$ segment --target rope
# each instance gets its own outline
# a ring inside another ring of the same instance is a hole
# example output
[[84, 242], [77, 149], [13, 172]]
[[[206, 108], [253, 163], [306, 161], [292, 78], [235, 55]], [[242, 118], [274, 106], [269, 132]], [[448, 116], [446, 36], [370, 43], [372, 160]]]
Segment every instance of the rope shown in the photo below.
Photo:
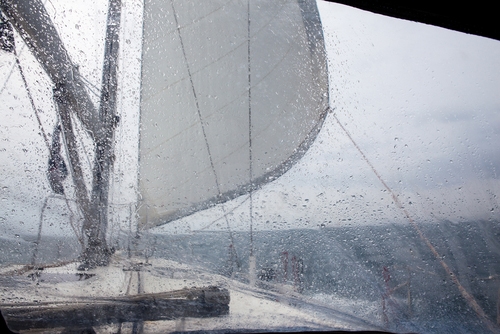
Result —
[[465, 289], [451, 269], [443, 259], [441, 256], [410, 215], [408, 211], [404, 207], [394, 191], [390, 188], [361, 149], [354, 140], [350, 134], [337, 117], [336, 114], [332, 114], [337, 123], [345, 133], [354, 146], [361, 155], [363, 159], [369, 166], [384, 187], [392, 197], [397, 207], [402, 211], [412, 227], [414, 228], [419, 236], [424, 242], [452, 280], [456, 285], [463, 298], [465, 299], [467, 303], [475, 312], [478, 317], [487, 325], [488, 329], [494, 333], [499, 333], [498, 327], [494, 325], [492, 321], [487, 316], [484, 311], [471, 294]]
[[[93, 94], [98, 97], [100, 97], [100, 89], [93, 84], [83, 76], [78, 77], [83, 80], [85, 84], [85, 85], [89, 91]], [[97, 91], [94, 91], [95, 90]]]
[[[70, 155], [70, 154], [66, 138], [66, 136], [62, 135], [61, 137], [65, 151], [67, 157], [71, 156]], [[81, 234], [76, 232], [76, 228], [74, 228], [76, 236], [77, 236], [81, 243], [82, 247], [84, 247], [83, 234], [84, 234], [83, 230], [84, 224], [83, 225], [82, 223]], [[82, 203], [79, 201], [75, 201], [75, 202], [80, 213], [83, 213]], [[72, 179], [75, 180], [75, 178], [73, 168], [68, 168], [70, 174]], [[66, 194], [64, 196], [66, 199]]]
[[[78, 144], [82, 147], [84, 155], [90, 170], [92, 167], [92, 163], [90, 160], [90, 155], [86, 148], [84, 143], [83, 141], [83, 137], [81, 133], [81, 131], [77, 125], [78, 123], [79, 125], [78, 118], [75, 119], [75, 115], [71, 114], [70, 115], [71, 119], [72, 117], [72, 123], [74, 124], [75, 138], [78, 140]], [[83, 131], [83, 134], [89, 136], [89, 132], [87, 131]]]
[[72, 228], [74, 233], [83, 249], [84, 245], [83, 235], [81, 234], [80, 234], [73, 221], [73, 218], [75, 215], [69, 204], [69, 199], [65, 196], [63, 196], [67, 207], [70, 213], [70, 224]]

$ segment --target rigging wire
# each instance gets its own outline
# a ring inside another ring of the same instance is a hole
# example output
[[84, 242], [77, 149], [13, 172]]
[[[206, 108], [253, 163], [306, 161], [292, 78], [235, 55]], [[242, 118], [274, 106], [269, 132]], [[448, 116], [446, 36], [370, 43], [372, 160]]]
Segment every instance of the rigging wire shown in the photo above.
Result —
[[[49, 152], [51, 152], [51, 146], [49, 142], [48, 137], [45, 131], [38, 111], [36, 107], [30, 90], [22, 67], [18, 55], [14, 46], [13, 52], [15, 56], [16, 63], [24, 85], [33, 111], [37, 120], [37, 122], [46, 146]], [[72, 216], [70, 216], [70, 223], [80, 243], [84, 242], [81, 237], [77, 232], [72, 220]], [[72, 215], [72, 212], [69, 205], [68, 198], [64, 196], [67, 206]], [[46, 203], [45, 203], [42, 209], [41, 216], [43, 213]], [[40, 232], [41, 230], [41, 226], [42, 222], [40, 220]], [[36, 259], [34, 254], [33, 261]]]
[[[198, 116], [202, 130], [206, 148], [208, 154], [211, 167], [214, 177], [215, 184], [217, 189], [218, 194], [219, 198], [222, 194], [213, 159], [208, 141], [205, 126], [204, 126], [198, 99], [192, 76], [191, 70], [187, 58], [184, 44], [180, 29], [180, 27], [178, 19], [178, 15], [176, 11], [172, 0], [171, 1], [171, 6], [173, 11], [176, 27], [178, 34], [184, 59], [186, 66], [191, 87], [194, 98]], [[234, 239], [227, 214], [226, 214], [224, 205], [220, 208], [222, 208], [227, 226], [230, 238], [231, 244], [233, 245], [234, 251], [236, 255], [236, 260], [239, 268], [240, 266], [240, 262], [235, 248], [234, 247]]]
[[250, 230], [250, 256], [253, 256], [254, 252], [253, 237], [253, 187], [252, 183], [253, 177], [252, 135], [252, 129], [251, 88], [251, 48], [250, 19], [250, 0], [247, 0], [247, 54], [248, 76], [248, 123], [249, 121], [248, 130], [249, 156], [249, 182], [250, 186], [249, 199], [249, 208]]
[[[71, 207], [69, 203], [71, 201], [66, 197], [68, 196], [63, 196], [64, 199], [67, 207], [70, 213], [70, 224], [83, 250], [84, 244], [84, 242], [82, 233], [79, 233], [79, 231], [75, 225], [73, 218], [76, 216]], [[81, 215], [80, 218], [82, 218]]]
[[[67, 139], [66, 141], [66, 136], [62, 136], [63, 145], [65, 149], [66, 155], [68, 157], [70, 156], [70, 152], [68, 146]], [[79, 201], [75, 201], [76, 204], [78, 209], [79, 209], [80, 213], [83, 213], [82, 203]], [[71, 179], [75, 180], [75, 176], [73, 174], [73, 168], [70, 168], [68, 169], [71, 174]], [[81, 232], [82, 238], [83, 238], [84, 232], [83, 233], [84, 224], [82, 224], [81, 228]], [[75, 190], [73, 193], [73, 196], [76, 196]], [[82, 247], [84, 246], [83, 241], [83, 239], [82, 240]], [[55, 99], [55, 95], [53, 98]], [[64, 196], [66, 197], [66, 193]], [[77, 237], [79, 235], [78, 233]], [[60, 119], [59, 122], [61, 121]]]
[[[15, 64], [12, 68], [2, 90], [6, 87], [6, 84], [9, 80], [14, 68], [17, 66], [19, 72], [29, 100], [40, 130], [40, 133], [49, 152], [51, 151], [51, 146], [40, 117], [39, 112], [35, 105], [33, 97], [25, 76], [23, 68], [20, 61], [20, 53], [17, 52], [14, 41], [11, 49], [15, 59]], [[35, 266], [38, 250], [38, 246], [40, 242], [43, 222], [43, 216], [49, 199], [58, 196], [50, 195], [45, 200], [41, 210], [40, 217], [37, 241], [32, 258], [32, 265]], [[70, 224], [80, 244], [83, 246], [83, 242], [82, 235], [79, 234], [73, 221], [74, 215], [69, 203], [69, 199], [65, 196], [63, 196], [67, 207], [70, 212]], [[8, 29], [12, 29], [12, 27], [8, 22]]]
[[[77, 138], [79, 146], [81, 146], [90, 171], [92, 168], [92, 163], [90, 159], [90, 154], [87, 150], [84, 142], [83, 141], [83, 137], [85, 137], [81, 134], [82, 132], [77, 125], [80, 123], [76, 120], [78, 120], [75, 115], [71, 113], [70, 115], [72, 123], [74, 124], [75, 136]], [[90, 136], [89, 132], [85, 130], [83, 133], [85, 135]]]
[[74, 216], [74, 212], [70, 207], [68, 198], [66, 196], [56, 195], [50, 195], [45, 198], [44, 203], [41, 210], [39, 220], [39, 224], [37, 236], [37, 240], [35, 242], [35, 246], [33, 251], [31, 265], [35, 267], [38, 255], [39, 247], [41, 241], [43, 221], [45, 212], [48, 207], [48, 201], [52, 198], [56, 199], [61, 197], [64, 199], [70, 213], [70, 225], [73, 230], [78, 241], [83, 248], [84, 244], [82, 235], [78, 231], [73, 221]]
[[[16, 69], [16, 65], [17, 64], [13, 63], [8, 75], [4, 82], [2, 88], [0, 89], [0, 93], [1, 95], [7, 86], [8, 81], [9, 82], [11, 76], [14, 71], [15, 67]], [[23, 50], [24, 50], [25, 45], [23, 45], [20, 50], [18, 54], [21, 55]]]
[[462, 296], [480, 319], [484, 321], [487, 326], [492, 332], [496, 333], [498, 329], [488, 317], [485, 313], [472, 294], [468, 292], [458, 279], [457, 277], [430, 241], [424, 234], [417, 224], [403, 205], [396, 194], [387, 184], [361, 149], [347, 130], [340, 121], [335, 113], [332, 114], [336, 122], [344, 132], [365, 161], [391, 196], [396, 206], [401, 210], [406, 218], [422, 240], [427, 246], [457, 287]]
[[97, 87], [87, 79], [83, 76], [78, 77], [83, 80], [86, 87], [91, 93], [98, 97], [100, 97], [101, 93], [100, 89]]
[[[12, 74], [17, 64], [13, 63], [5, 81], [4, 82], [2, 87], [0, 90], [0, 95], [1, 95], [7, 86], [8, 81], [9, 81]], [[18, 53], [18, 56], [21, 56], [26, 46], [27, 45], [23, 43]], [[2, 14], [0, 17], [0, 19], [4, 22], [8, 22], [9, 20]], [[57, 13], [58, 12], [54, 12], [54, 19]], [[51, 4], [54, 7], [51, 1], [49, 0], [48, 0]], [[45, 6], [45, 5], [47, 1], [46, 2], [42, 4]]]
[[[1, 95], [7, 86], [7, 82], [8, 83], [13, 72], [16, 67], [16, 62], [15, 62], [11, 64], [11, 68], [8, 75], [4, 82], [2, 87], [0, 90], [0, 95]], [[15, 59], [22, 54], [22, 53], [24, 49], [25, 45], [24, 43], [21, 47], [17, 55], [15, 52], [15, 46], [14, 49]], [[3, 18], [3, 14], [0, 19], [9, 25], [11, 24], [7, 20]]]
[[49, 142], [48, 137], [45, 131], [39, 115], [39, 113], [36, 107], [30, 90], [23, 70], [18, 56], [15, 47], [14, 48], [13, 52], [14, 54], [16, 63], [23, 82], [25, 88], [31, 105], [32, 109], [34, 113], [40, 130], [46, 146], [49, 151], [51, 147]]
[[243, 206], [249, 199], [248, 195], [242, 202], [234, 207], [230, 210], [226, 212], [221, 216], [213, 220], [202, 228], [195, 230], [191, 230], [190, 235], [185, 235], [187, 236], [179, 237], [171, 240], [179, 240], [179, 241], [187, 239], [194, 235], [207, 229], [217, 222], [223, 219], [224, 219], [224, 215], [228, 215], [231, 214], [239, 208]]
[[246, 196], [248, 197], [241, 202], [241, 203], [234, 207], [230, 210], [226, 212], [225, 211], [223, 216], [220, 217], [215, 219], [205, 226], [199, 229], [191, 231], [194, 232], [192, 233], [200, 232], [207, 229], [217, 222], [224, 218], [224, 215], [225, 215], [231, 214], [243, 205], [250, 197], [251, 196]]

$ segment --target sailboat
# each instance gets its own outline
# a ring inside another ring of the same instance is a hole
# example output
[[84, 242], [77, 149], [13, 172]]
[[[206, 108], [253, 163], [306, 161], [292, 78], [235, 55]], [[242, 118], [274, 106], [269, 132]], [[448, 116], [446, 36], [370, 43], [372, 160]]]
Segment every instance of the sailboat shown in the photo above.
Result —
[[[342, 81], [350, 59], [327, 65], [324, 30], [315, 1], [143, 1], [112, 1], [89, 8], [73, 4], [35, 1], [2, 1], [4, 55], [12, 66], [2, 66], [5, 77], [17, 82], [17, 89], [3, 88], [9, 110], [24, 110], [7, 120], [23, 134], [30, 131], [36, 135], [19, 140], [23, 157], [13, 143], [5, 153], [16, 162], [3, 168], [9, 176], [21, 169], [31, 182], [3, 181], [6, 235], [6, 264], [2, 269], [2, 297], [0, 309], [13, 330], [125, 332], [157, 332], [203, 330], [281, 330], [382, 329], [424, 332], [451, 330], [464, 326], [471, 330], [497, 331], [494, 320], [497, 244], [495, 240], [498, 184], [486, 166], [480, 183], [470, 177], [458, 183], [463, 174], [448, 177], [456, 187], [456, 201], [463, 204], [456, 214], [431, 198], [442, 198], [438, 190], [420, 186], [418, 194], [394, 191], [394, 184], [385, 180], [389, 168], [363, 149], [358, 140], [368, 127], [350, 128], [337, 109], [348, 109], [341, 95], [357, 99], [350, 89], [354, 81]], [[431, 203], [431, 214], [458, 218], [458, 223], [436, 219], [439, 224], [421, 224], [428, 218], [409, 206], [421, 198]], [[332, 126], [343, 135], [331, 152], [319, 157], [314, 146], [327, 140]], [[403, 150], [405, 140], [418, 147], [409, 129], [406, 137], [392, 133], [391, 151]], [[328, 173], [335, 160], [335, 178], [349, 186], [334, 189]], [[481, 260], [471, 268], [467, 250], [477, 251]], [[496, 138], [484, 121], [479, 123], [491, 142]], [[373, 178], [356, 174], [360, 161]], [[335, 56], [342, 58], [340, 43], [355, 47], [339, 37]], [[467, 139], [478, 153], [486, 154], [473, 138]], [[461, 191], [472, 194], [476, 203], [458, 195]], [[477, 216], [484, 220], [474, 225], [463, 223]], [[347, 144], [357, 157], [358, 165], [345, 150]], [[446, 192], [452, 189], [444, 180], [439, 189]], [[21, 109], [17, 90], [25, 92]], [[375, 39], [374, 49], [388, 41]], [[454, 161], [463, 164], [462, 151]], [[458, 240], [450, 231], [467, 236]], [[434, 322], [433, 313], [446, 319]], [[415, 160], [428, 175], [435, 175]], [[392, 223], [376, 225], [385, 218]], [[313, 176], [293, 179], [296, 174]], [[29, 249], [28, 257], [19, 250]], [[344, 117], [355, 117], [353, 110]], [[341, 162], [349, 159], [348, 169]]]
[[[210, 1], [200, 4], [181, 2], [146, 1], [144, 5], [140, 87], [140, 113], [138, 181], [139, 200], [133, 210], [138, 217], [128, 217], [136, 232], [164, 224], [252, 192], [283, 174], [303, 155], [317, 135], [328, 110], [328, 90], [326, 61], [319, 15], [313, 1], [271, 3]], [[13, 53], [49, 152], [47, 180], [53, 193], [64, 198], [82, 217], [81, 227], [72, 226], [82, 248], [76, 273], [74, 262], [42, 265], [38, 259], [43, 227], [43, 211], [49, 206], [45, 200], [31, 264], [8, 272], [22, 279], [7, 285], [23, 284], [27, 276], [37, 283], [8, 291], [17, 297], [5, 298], [1, 308], [8, 324], [15, 330], [55, 329], [76, 330], [113, 323], [134, 322], [134, 330], [145, 321], [195, 317], [220, 317], [228, 314], [230, 297], [227, 288], [212, 285], [198, 286], [202, 281], [179, 285], [177, 276], [188, 269], [161, 260], [140, 262], [133, 251], [114, 253], [109, 244], [109, 194], [115, 156], [114, 134], [123, 122], [117, 111], [120, 48], [127, 48], [120, 39], [123, 2], [112, 0], [108, 7], [101, 88], [97, 105], [90, 95], [92, 89], [71, 57], [42, 1], [6, 1], [2, 3], [2, 28], [9, 51]], [[32, 97], [19, 57], [18, 45], [26, 45], [45, 73], [53, 89], [56, 124], [50, 141], [40, 117], [36, 99]], [[93, 161], [91, 169], [86, 171], [85, 157]], [[122, 83], [122, 94], [127, 94], [127, 83]], [[191, 279], [195, 271], [192, 267], [190, 274], [180, 276]], [[82, 143], [78, 136], [82, 134], [90, 143]], [[72, 179], [70, 187], [65, 180], [68, 176]], [[167, 279], [152, 284], [163, 276]]]

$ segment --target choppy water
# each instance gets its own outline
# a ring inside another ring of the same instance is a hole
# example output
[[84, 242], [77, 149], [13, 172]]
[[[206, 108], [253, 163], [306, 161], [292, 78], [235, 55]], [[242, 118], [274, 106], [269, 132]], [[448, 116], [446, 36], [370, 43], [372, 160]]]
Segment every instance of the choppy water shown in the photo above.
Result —
[[[372, 318], [376, 323], [390, 322], [389, 328], [395, 331], [436, 332], [480, 332], [486, 329], [479, 325], [478, 318], [466, 302], [453, 282], [427, 246], [412, 227], [407, 225], [385, 225], [374, 227], [350, 227], [259, 232], [254, 233], [254, 253], [257, 259], [257, 271], [273, 272], [272, 280], [298, 286], [307, 295], [331, 305], [339, 305], [362, 317]], [[472, 294], [488, 316], [495, 321], [500, 283], [499, 277], [500, 271], [500, 224], [496, 222], [479, 222], [455, 224], [448, 221], [438, 224], [422, 224], [420, 227], [464, 287]], [[249, 233], [233, 232], [234, 248], [242, 265], [238, 270], [229, 234], [203, 232], [188, 236], [173, 236], [155, 235], [143, 236], [148, 240], [149, 254], [204, 266], [216, 272], [228, 275], [232, 273], [237, 277], [240, 272], [248, 272]], [[382, 314], [382, 298], [386, 294], [386, 321]], [[296, 266], [299, 261], [303, 264], [303, 269], [299, 274]], [[390, 289], [400, 288], [387, 295]], [[271, 275], [262, 275], [268, 279]]]
[[[290, 285], [307, 297], [376, 324], [387, 325], [390, 330], [406, 332], [433, 333], [451, 332], [458, 333], [487, 331], [479, 321], [441, 265], [412, 227], [405, 225], [387, 225], [374, 227], [352, 227], [254, 232], [254, 253], [257, 259], [257, 270], [261, 279], [274, 283]], [[449, 221], [438, 224], [421, 225], [422, 229], [464, 287], [471, 293], [490, 319], [496, 322], [496, 310], [500, 285], [500, 222], [481, 222], [454, 224]], [[245, 280], [249, 265], [250, 239], [248, 233], [233, 232], [233, 245], [228, 233], [216, 232], [202, 232], [189, 235], [173, 235], [143, 234], [138, 247], [146, 256], [166, 258], [193, 265], [205, 267], [209, 271]], [[43, 238], [40, 244], [37, 259], [39, 263], [59, 261], [77, 257], [80, 249], [76, 240], [49, 238]], [[5, 239], [0, 243], [1, 263], [31, 263], [34, 246], [34, 239], [20, 237], [15, 239]], [[126, 249], [131, 243], [124, 237], [114, 241], [114, 245]], [[383, 299], [386, 305], [386, 312], [382, 312]]]

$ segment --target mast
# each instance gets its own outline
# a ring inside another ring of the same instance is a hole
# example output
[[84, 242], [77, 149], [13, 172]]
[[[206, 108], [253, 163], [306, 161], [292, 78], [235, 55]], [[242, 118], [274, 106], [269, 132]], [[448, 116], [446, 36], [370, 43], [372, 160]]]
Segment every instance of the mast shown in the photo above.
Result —
[[114, 159], [113, 152], [114, 130], [118, 122], [116, 113], [119, 37], [121, 14], [121, 0], [109, 0], [106, 37], [99, 112], [96, 127], [96, 148], [93, 172], [93, 186], [91, 198], [91, 205], [92, 219], [86, 222], [84, 229], [88, 239], [87, 247], [84, 253], [84, 262], [80, 269], [108, 264], [110, 252], [106, 242], [106, 234], [108, 222], [108, 210], [109, 182]]
[[72, 111], [78, 118], [89, 132], [94, 133], [97, 122], [97, 112], [86, 90], [77, 68], [72, 62], [41, 0], [0, 0], [0, 8], [19, 33], [31, 51], [54, 84], [65, 86], [68, 94], [66, 98], [71, 107]]
[[[84, 229], [86, 237], [86, 245], [82, 257], [83, 263], [80, 270], [108, 264], [110, 254], [106, 241], [108, 200], [110, 171], [112, 167], [112, 146], [117, 119], [116, 115], [117, 65], [119, 41], [118, 35], [121, 12], [121, 0], [109, 0], [102, 87], [99, 111], [97, 111], [88, 94], [77, 67], [72, 62], [41, 0], [0, 0], [0, 8], [22, 37], [51, 80], [54, 85], [54, 98], [68, 148], [70, 165], [76, 190], [77, 201], [84, 218]], [[75, 115], [94, 140], [95, 157], [93, 170], [92, 191], [90, 198], [83, 176], [72, 123], [71, 114]]]
[[58, 107], [57, 111], [62, 123], [63, 133], [68, 147], [70, 166], [75, 185], [78, 204], [86, 221], [90, 219], [90, 202], [87, 189], [84, 180], [71, 123], [70, 113], [75, 114], [90, 134], [95, 133], [94, 128], [97, 113], [80, 77], [77, 67], [73, 64], [43, 4], [40, 0], [26, 1], [0, 0], [0, 8], [7, 17], [9, 21], [16, 29], [51, 80], [54, 84], [54, 98]]

